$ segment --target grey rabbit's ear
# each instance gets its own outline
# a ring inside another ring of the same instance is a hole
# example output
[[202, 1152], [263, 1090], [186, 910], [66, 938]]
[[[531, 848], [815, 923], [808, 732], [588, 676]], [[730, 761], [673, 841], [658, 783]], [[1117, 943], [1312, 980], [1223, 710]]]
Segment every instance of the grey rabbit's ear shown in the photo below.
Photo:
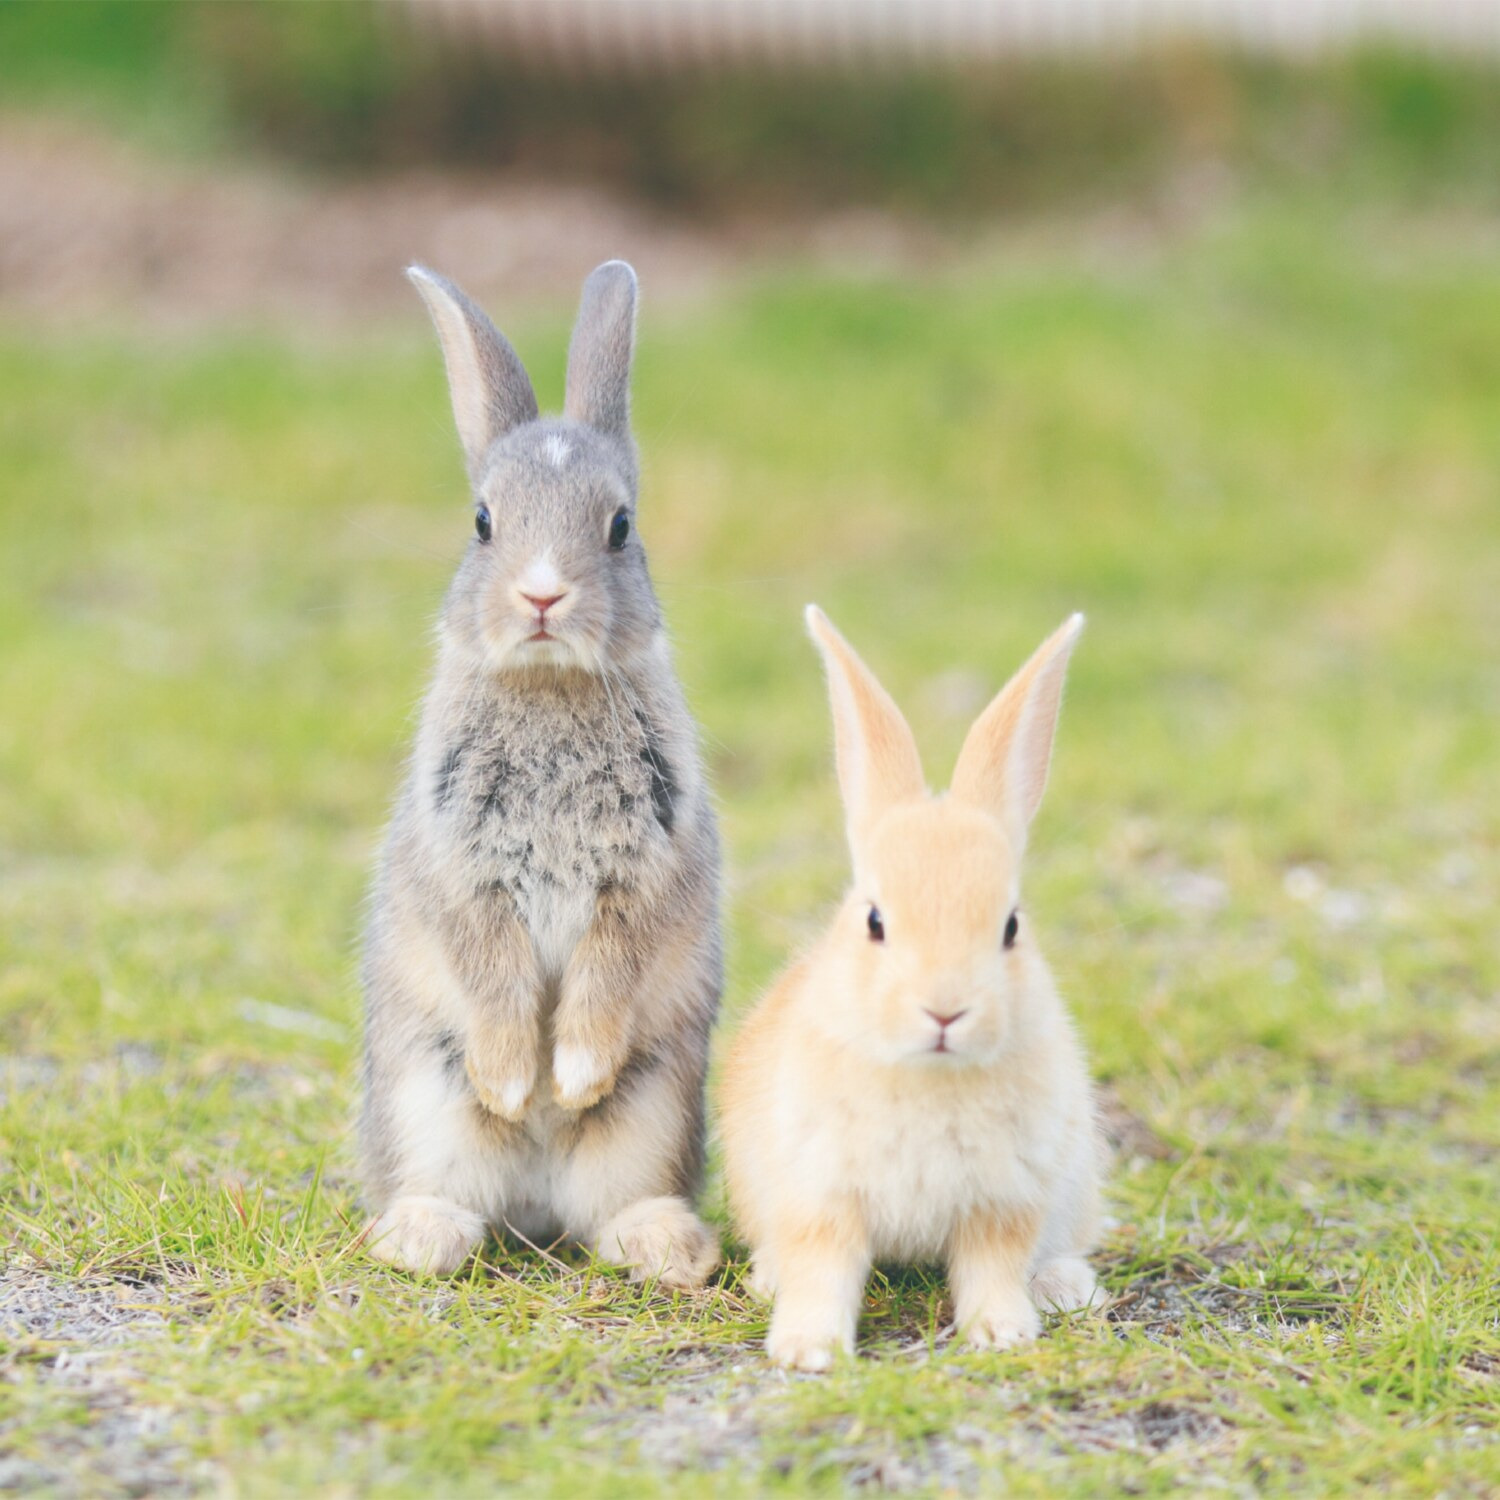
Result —
[[566, 382], [565, 415], [613, 436], [629, 437], [629, 385], [634, 344], [637, 280], [633, 269], [624, 261], [612, 260], [596, 268], [585, 281], [570, 347]]
[[529, 378], [513, 347], [477, 305], [453, 283], [425, 267], [413, 264], [405, 272], [425, 301], [438, 335], [445, 362], [455, 420], [472, 482], [480, 479], [484, 455], [498, 436], [538, 416], [538, 404]]

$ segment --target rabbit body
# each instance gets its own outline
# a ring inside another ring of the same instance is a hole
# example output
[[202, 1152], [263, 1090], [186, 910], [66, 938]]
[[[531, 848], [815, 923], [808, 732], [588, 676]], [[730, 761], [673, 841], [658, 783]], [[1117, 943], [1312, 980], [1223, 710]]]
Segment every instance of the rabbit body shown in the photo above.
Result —
[[[813, 628], [828, 661], [856, 880], [825, 938], [781, 979], [743, 1025], [726, 1063], [721, 1114], [730, 1203], [737, 1226], [753, 1249], [752, 1288], [776, 1300], [767, 1349], [775, 1360], [798, 1368], [822, 1370], [852, 1344], [865, 1277], [873, 1260], [947, 1262], [959, 1328], [975, 1343], [1000, 1347], [1035, 1336], [1039, 1308], [1085, 1307], [1097, 1298], [1096, 1282], [1085, 1258], [1098, 1230], [1100, 1149], [1092, 1093], [1081, 1046], [1028, 926], [1023, 934], [1017, 909], [1019, 856], [1031, 810], [1008, 803], [1004, 783], [1035, 771], [1013, 742], [994, 749], [992, 767], [973, 773], [987, 746], [966, 747], [971, 784], [938, 798], [927, 796], [906, 722], [851, 650], [817, 614]], [[1023, 675], [997, 738], [1046, 721], [1041, 770], [1051, 741], [1051, 720], [1024, 701], [1049, 687]]]
[[508, 1228], [538, 1244], [568, 1234], [644, 1276], [682, 1287], [698, 1284], [717, 1261], [716, 1245], [690, 1208], [703, 1166], [703, 1079], [722, 977], [718, 905], [719, 845], [692, 722], [674, 673], [639, 540], [634, 534], [635, 464], [621, 388], [633, 330], [634, 276], [616, 262], [591, 277], [573, 344], [567, 419], [538, 420], [528, 381], [508, 345], [458, 290], [427, 273], [414, 274], [438, 325], [482, 524], [449, 591], [440, 623], [438, 663], [377, 875], [365, 948], [366, 1048], [361, 1143], [372, 1253], [410, 1271], [452, 1272], [490, 1228]]

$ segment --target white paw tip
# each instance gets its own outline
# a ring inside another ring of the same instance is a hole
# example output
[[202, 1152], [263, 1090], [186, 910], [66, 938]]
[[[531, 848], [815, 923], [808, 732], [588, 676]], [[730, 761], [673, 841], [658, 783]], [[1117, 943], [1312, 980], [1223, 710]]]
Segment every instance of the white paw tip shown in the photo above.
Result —
[[522, 1080], [516, 1080], [504, 1085], [499, 1096], [501, 1107], [506, 1114], [513, 1116], [519, 1115], [525, 1108], [530, 1092], [529, 1084]]
[[604, 1070], [597, 1056], [585, 1048], [564, 1044], [555, 1051], [553, 1073], [559, 1094], [566, 1098], [582, 1096], [597, 1086], [604, 1076]]

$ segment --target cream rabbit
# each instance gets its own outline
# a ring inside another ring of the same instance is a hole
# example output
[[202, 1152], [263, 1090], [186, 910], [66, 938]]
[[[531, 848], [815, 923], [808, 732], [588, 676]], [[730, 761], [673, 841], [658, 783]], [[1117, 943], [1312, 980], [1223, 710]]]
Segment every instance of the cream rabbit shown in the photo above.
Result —
[[1004, 1347], [1036, 1336], [1039, 1307], [1086, 1307], [1100, 1295], [1086, 1256], [1097, 1232], [1100, 1153], [1091, 1088], [1080, 1044], [1018, 904], [1020, 865], [1028, 830], [1044, 789], [1067, 662], [1084, 620], [1075, 614], [1044, 644], [972, 726], [947, 795], [928, 794], [912, 733], [892, 700], [816, 606], [807, 622], [826, 664], [836, 732], [837, 765], [854, 865], [854, 885], [825, 937], [781, 979], [742, 1026], [728, 1059], [722, 1095], [722, 1131], [732, 1215], [753, 1251], [752, 1288], [775, 1298], [767, 1351], [780, 1364], [818, 1372], [852, 1348], [866, 1274], [874, 1259], [946, 1261], [960, 1330], [974, 1345]]

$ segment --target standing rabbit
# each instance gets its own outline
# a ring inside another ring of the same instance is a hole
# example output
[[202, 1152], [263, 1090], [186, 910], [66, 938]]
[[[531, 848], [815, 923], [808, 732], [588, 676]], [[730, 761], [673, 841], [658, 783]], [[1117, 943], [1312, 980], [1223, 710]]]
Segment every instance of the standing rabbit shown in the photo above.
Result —
[[628, 418], [637, 282], [629, 265], [613, 260], [587, 278], [570, 349], [563, 418], [541, 418], [530, 381], [512, 346], [460, 289], [420, 266], [408, 271], [438, 330], [474, 500], [474, 531], [440, 614], [437, 666], [375, 881], [362, 970], [367, 1004], [361, 1151], [372, 1254], [403, 1269], [440, 1275], [454, 1272], [491, 1228], [509, 1228], [537, 1243], [565, 1233], [643, 1277], [677, 1288], [700, 1285], [717, 1261], [716, 1243], [690, 1207], [703, 1167], [703, 1093], [709, 1034], [722, 986], [718, 836], [691, 720], [674, 669], [636, 524], [637, 461]]
[[821, 612], [811, 606], [807, 621], [826, 664], [836, 732], [837, 765], [854, 865], [854, 885], [825, 938], [781, 979], [743, 1025], [727, 1063], [721, 1112], [731, 1207], [753, 1253], [752, 1287], [775, 1298], [767, 1352], [784, 1366], [822, 1371], [853, 1344], [865, 1280], [873, 1259], [946, 1261], [960, 1330], [976, 1345], [1000, 1347], [1033, 1338], [1039, 1330], [1038, 1304], [1062, 1309], [1089, 1305], [1097, 1292], [1087, 1260], [1097, 1229], [1099, 1150], [1090, 1084], [1078, 1039], [1018, 908], [1019, 871], [1027, 833], [1044, 789], [1067, 662], [1083, 622], [1076, 614], [1044, 644], [971, 728], [947, 795], [928, 795], [912, 733], [892, 700]]

